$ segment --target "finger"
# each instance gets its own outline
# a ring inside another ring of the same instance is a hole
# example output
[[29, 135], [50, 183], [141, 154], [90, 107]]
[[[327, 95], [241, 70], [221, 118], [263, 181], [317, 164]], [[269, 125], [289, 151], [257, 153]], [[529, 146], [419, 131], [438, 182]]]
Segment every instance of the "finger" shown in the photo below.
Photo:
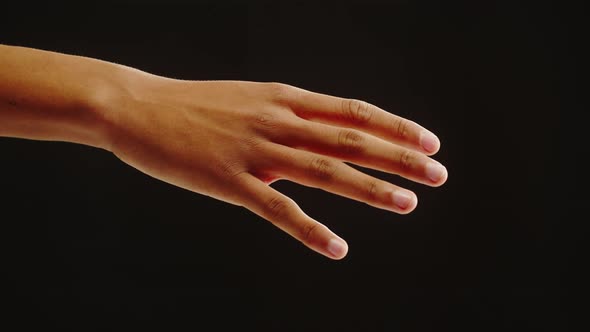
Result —
[[412, 121], [390, 113], [374, 105], [360, 100], [337, 97], [296, 88], [296, 92], [287, 101], [289, 105], [298, 116], [306, 119], [354, 128], [422, 152], [428, 155], [436, 154], [440, 147], [440, 142], [436, 135], [423, 127]]
[[431, 186], [440, 186], [445, 182], [448, 176], [446, 168], [436, 161], [424, 154], [389, 142], [369, 134], [353, 129], [338, 127], [310, 121], [301, 121], [297, 130], [290, 132], [287, 145], [326, 155], [367, 167], [399, 175], [414, 181]]
[[282, 178], [308, 186], [322, 189], [332, 193], [368, 204], [372, 206], [402, 214], [410, 213], [417, 205], [416, 195], [412, 192], [359, 171], [341, 161], [311, 152], [296, 149], [276, 144], [268, 147], [267, 155], [272, 156], [267, 162], [274, 172]]
[[295, 238], [311, 249], [332, 259], [341, 259], [346, 256], [348, 249], [346, 242], [331, 231], [324, 225], [307, 216], [293, 200], [267, 185], [252, 175], [244, 173], [244, 175], [237, 178], [238, 184], [243, 191], [243, 201], [242, 205], [261, 217], [266, 219], [279, 228]]

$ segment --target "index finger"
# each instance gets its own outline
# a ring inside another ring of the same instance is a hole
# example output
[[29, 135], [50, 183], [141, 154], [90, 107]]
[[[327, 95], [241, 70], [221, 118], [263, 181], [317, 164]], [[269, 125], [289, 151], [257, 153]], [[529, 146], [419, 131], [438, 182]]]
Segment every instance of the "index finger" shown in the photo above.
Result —
[[413, 121], [404, 118], [388, 112], [363, 100], [344, 98], [313, 92], [295, 87], [295, 92], [287, 97], [287, 103], [298, 116], [305, 119], [357, 129], [429, 155], [435, 154], [440, 149], [440, 142], [436, 135]]

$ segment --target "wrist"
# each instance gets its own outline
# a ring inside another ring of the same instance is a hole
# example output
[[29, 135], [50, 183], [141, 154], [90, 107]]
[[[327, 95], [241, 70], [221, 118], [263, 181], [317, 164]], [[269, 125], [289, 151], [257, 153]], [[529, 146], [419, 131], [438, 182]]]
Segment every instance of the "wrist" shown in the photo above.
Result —
[[103, 74], [93, 80], [87, 101], [87, 108], [96, 120], [88, 123], [89, 131], [94, 132], [93, 142], [87, 142], [87, 144], [102, 148], [108, 151], [115, 152], [117, 142], [124, 134], [130, 112], [136, 109], [137, 101], [141, 99], [146, 87], [151, 82], [155, 80], [158, 76], [147, 73], [133, 68], [112, 63], [106, 63], [108, 70], [101, 71]]

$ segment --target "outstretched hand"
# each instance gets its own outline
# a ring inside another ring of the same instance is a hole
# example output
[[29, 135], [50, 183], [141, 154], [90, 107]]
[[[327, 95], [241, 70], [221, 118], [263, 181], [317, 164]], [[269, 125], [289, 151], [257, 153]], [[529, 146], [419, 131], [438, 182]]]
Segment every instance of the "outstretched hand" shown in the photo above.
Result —
[[304, 213], [294, 201], [270, 186], [273, 181], [285, 179], [304, 185], [321, 189], [380, 208], [403, 214], [411, 212], [417, 206], [417, 197], [413, 192], [366, 174], [352, 167], [348, 163], [396, 174], [429, 186], [439, 186], [447, 180], [447, 171], [440, 163], [428, 157], [439, 150], [440, 143], [437, 137], [416, 123], [389, 113], [366, 102], [315, 93], [284, 84], [237, 81], [181, 81], [151, 75], [137, 83], [126, 97], [108, 105], [110, 114], [116, 124], [110, 136], [109, 149], [123, 161], [149, 175], [174, 185], [230, 203], [241, 206], [266, 219], [310, 248], [330, 258], [342, 259], [348, 251], [346, 242], [320, 223]]

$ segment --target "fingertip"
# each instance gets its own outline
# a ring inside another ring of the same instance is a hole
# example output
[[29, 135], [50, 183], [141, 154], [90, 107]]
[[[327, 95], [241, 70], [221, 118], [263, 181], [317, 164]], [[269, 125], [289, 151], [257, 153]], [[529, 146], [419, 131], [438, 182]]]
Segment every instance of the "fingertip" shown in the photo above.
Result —
[[418, 202], [418, 198], [413, 192], [405, 190], [399, 190], [392, 193], [392, 198], [393, 202], [396, 206], [395, 212], [401, 214], [407, 214], [413, 211], [416, 207]]
[[439, 186], [445, 183], [448, 177], [448, 172], [446, 168], [441, 164], [437, 162], [429, 162], [425, 168], [425, 173], [426, 177], [430, 180], [430, 186]]
[[342, 239], [338, 238], [333, 238], [329, 240], [326, 248], [330, 258], [337, 260], [339, 260], [343, 258], [347, 255], [348, 250], [348, 246], [346, 242]]
[[427, 154], [428, 155], [432, 155], [438, 152], [440, 148], [440, 141], [437, 136], [432, 133], [428, 131], [424, 130], [420, 134], [419, 142], [421, 147]]
[[417, 204], [417, 199], [416, 195], [412, 192], [407, 190], [396, 190], [392, 192], [392, 202], [394, 205], [394, 211], [401, 214], [406, 214], [414, 210]]

